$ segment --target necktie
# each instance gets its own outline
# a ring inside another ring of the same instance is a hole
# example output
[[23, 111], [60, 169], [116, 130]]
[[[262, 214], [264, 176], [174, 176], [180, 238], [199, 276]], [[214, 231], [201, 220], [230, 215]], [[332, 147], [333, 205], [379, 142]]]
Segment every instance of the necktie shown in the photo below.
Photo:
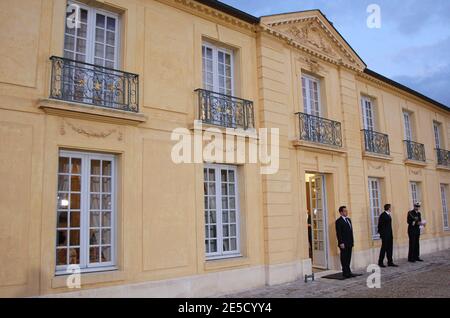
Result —
[[349, 226], [351, 228], [352, 228], [351, 224], [348, 218], [345, 218], [345, 220]]

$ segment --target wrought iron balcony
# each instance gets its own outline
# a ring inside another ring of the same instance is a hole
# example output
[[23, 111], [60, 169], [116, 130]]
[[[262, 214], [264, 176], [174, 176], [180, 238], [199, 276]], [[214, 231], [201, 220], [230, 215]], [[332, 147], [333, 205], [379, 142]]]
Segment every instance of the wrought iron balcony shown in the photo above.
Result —
[[240, 128], [245, 130], [255, 128], [253, 102], [251, 101], [202, 89], [197, 89], [194, 91], [198, 93], [199, 118], [204, 123], [230, 128]]
[[338, 147], [342, 147], [342, 142], [341, 123], [339, 122], [304, 113], [299, 112], [297, 114], [299, 118], [300, 140], [323, 144]]
[[365, 151], [371, 153], [389, 156], [390, 154], [389, 138], [387, 134], [378, 133], [378, 132], [371, 130], [361, 130], [364, 134], [364, 141]]
[[450, 167], [450, 151], [442, 149], [436, 149], [437, 159], [437, 161], [438, 165], [443, 166]]
[[421, 161], [426, 162], [425, 148], [423, 144], [422, 144], [407, 140], [404, 140], [406, 149], [407, 157], [408, 160]]
[[64, 58], [52, 56], [50, 59], [52, 63], [51, 83], [50, 98], [73, 102], [81, 103], [104, 107], [133, 112], [139, 112], [139, 79], [138, 75], [95, 65]]

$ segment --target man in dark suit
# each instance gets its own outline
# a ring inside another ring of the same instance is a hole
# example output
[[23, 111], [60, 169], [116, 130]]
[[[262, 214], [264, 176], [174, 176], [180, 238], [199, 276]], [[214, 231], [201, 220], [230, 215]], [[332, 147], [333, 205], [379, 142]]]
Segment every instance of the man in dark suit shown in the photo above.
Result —
[[381, 267], [385, 267], [384, 262], [385, 255], [387, 254], [388, 266], [397, 267], [397, 265], [393, 263], [393, 236], [392, 225], [391, 208], [391, 204], [384, 204], [384, 212], [380, 214], [379, 218], [378, 227], [378, 232], [382, 241], [382, 244], [379, 257], [378, 265]]
[[409, 247], [408, 258], [408, 262], [424, 261], [419, 257], [420, 253], [419, 243], [420, 237], [420, 226], [425, 224], [422, 224], [421, 213], [418, 211], [421, 205], [419, 201], [414, 204], [414, 209], [408, 212], [407, 220], [408, 226]]
[[350, 267], [351, 260], [352, 250], [354, 243], [353, 230], [351, 221], [348, 217], [348, 211], [345, 205], [339, 208], [340, 217], [335, 221], [336, 232], [338, 244], [340, 251], [340, 259], [344, 277], [347, 278], [356, 277], [352, 273]]

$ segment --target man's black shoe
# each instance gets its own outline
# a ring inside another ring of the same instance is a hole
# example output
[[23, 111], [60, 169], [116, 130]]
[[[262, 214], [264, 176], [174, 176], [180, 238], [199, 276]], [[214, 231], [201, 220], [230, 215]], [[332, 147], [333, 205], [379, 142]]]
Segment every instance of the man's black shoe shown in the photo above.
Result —
[[392, 263], [387, 265], [390, 267], [397, 267], [399, 266], [393, 263]]
[[380, 263], [377, 265], [382, 268], [385, 268], [386, 266], [384, 264]]
[[350, 277], [357, 277], [359, 275], [356, 275], [352, 273], [351, 275], [350, 273]]
[[423, 262], [423, 260], [419, 258], [417, 259], [416, 260], [416, 261]]

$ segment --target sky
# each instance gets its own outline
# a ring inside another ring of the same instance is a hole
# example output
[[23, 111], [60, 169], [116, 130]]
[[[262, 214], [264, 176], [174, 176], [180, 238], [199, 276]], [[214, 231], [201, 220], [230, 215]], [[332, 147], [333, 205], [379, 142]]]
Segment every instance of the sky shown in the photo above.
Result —
[[[221, 0], [225, 3], [258, 17], [272, 14], [313, 9], [320, 9], [334, 25], [341, 34], [364, 61], [369, 68], [424, 94], [450, 107], [450, 0], [342, 0]], [[370, 14], [366, 11], [370, 4], [377, 4], [381, 10], [381, 28], [369, 28], [366, 23]]]

